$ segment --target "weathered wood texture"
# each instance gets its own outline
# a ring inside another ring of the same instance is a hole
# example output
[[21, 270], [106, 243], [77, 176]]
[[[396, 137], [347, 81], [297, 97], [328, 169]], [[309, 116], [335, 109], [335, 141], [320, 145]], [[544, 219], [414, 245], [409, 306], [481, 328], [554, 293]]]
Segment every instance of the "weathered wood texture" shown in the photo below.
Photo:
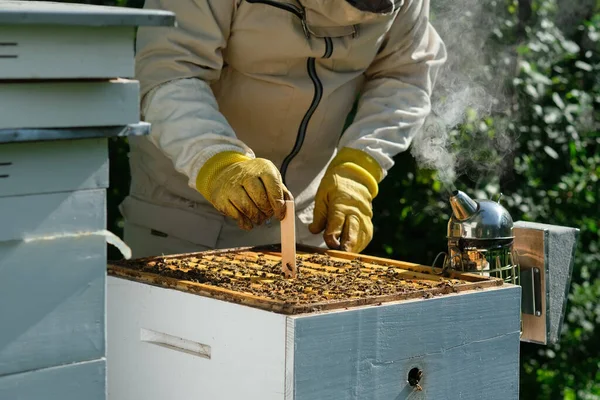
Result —
[[[450, 399], [466, 399], [507, 400], [518, 399], [520, 307], [520, 288], [512, 285], [499, 288], [491, 288], [480, 292], [459, 294], [424, 300], [413, 300], [376, 307], [368, 307], [348, 312], [336, 312], [314, 315], [295, 317], [294, 358], [294, 400], [351, 400]], [[418, 392], [407, 383], [408, 372], [415, 367], [423, 370], [422, 391]]]
[[106, 400], [105, 382], [106, 378], [106, 364], [104, 358], [99, 360], [89, 361], [68, 365], [4, 376], [0, 376], [0, 399], [5, 400]]
[[90, 232], [105, 229], [106, 223], [106, 194], [104, 189], [70, 192], [63, 192], [39, 195], [0, 197], [0, 242], [5, 241], [68, 234], [76, 232]]
[[[322, 275], [341, 278], [349, 276], [354, 267], [351, 261], [360, 260], [362, 266], [357, 270], [364, 285], [375, 285], [373, 279], [378, 280], [380, 285], [392, 286], [393, 292], [386, 294], [369, 294], [360, 289], [347, 287], [340, 296], [325, 295], [316, 300], [312, 296], [319, 291], [306, 288], [308, 295], [299, 293], [297, 299], [273, 297], [273, 291], [262, 291], [258, 294], [250, 292], [251, 288], [232, 290], [215, 282], [198, 283], [181, 277], [181, 273], [197, 271], [201, 274], [216, 273], [214, 262], [219, 264], [218, 270], [227, 272], [228, 281], [251, 282], [255, 285], [269, 284], [279, 276], [267, 271], [269, 267], [281, 263], [280, 246], [263, 246], [251, 248], [229, 249], [160, 257], [152, 257], [128, 261], [112, 262], [108, 267], [108, 274], [115, 276], [241, 304], [289, 315], [319, 310], [327, 310], [437, 295], [502, 285], [502, 280], [467, 274], [452, 274], [449, 279], [436, 275], [430, 267], [386, 259], [297, 245], [299, 262], [306, 277]], [[326, 254], [328, 262], [338, 262], [338, 267], [317, 264], [311, 257], [317, 254]], [[297, 284], [312, 286], [309, 282], [300, 280]], [[159, 274], [152, 268], [166, 268]], [[240, 272], [240, 268], [248, 268], [246, 272]], [[231, 269], [227, 267], [233, 262]]]
[[0, 24], [5, 25], [70, 25], [93, 26], [172, 26], [176, 23], [174, 13], [166, 11], [119, 7], [114, 7], [73, 3], [65, 4], [56, 2], [36, 1], [25, 1], [3, 0], [0, 4]]
[[[549, 276], [547, 268], [545, 255], [548, 249], [548, 232], [541, 230], [522, 230], [515, 227], [515, 247], [518, 252], [518, 260], [522, 271], [528, 269], [537, 268], [540, 285], [540, 296], [539, 301], [540, 315], [526, 313], [522, 313], [523, 333], [521, 340], [534, 343], [543, 344], [547, 344], [547, 339], [549, 324], [549, 316], [547, 311], [548, 303], [548, 299], [546, 295], [549, 285]], [[535, 289], [532, 281], [530, 286], [526, 281], [522, 284], [523, 290], [532, 291]]]
[[[573, 266], [580, 230], [576, 228], [521, 221], [516, 221], [515, 226], [515, 234], [526, 234], [531, 235], [535, 233], [544, 240], [544, 245], [539, 249], [544, 249], [544, 254], [537, 254], [527, 250], [526, 243], [520, 244], [518, 238], [515, 245], [520, 252], [519, 259], [525, 266], [530, 268], [536, 266], [541, 267], [547, 276], [548, 296], [545, 295], [546, 291], [542, 291], [543, 303], [545, 308], [543, 316], [548, 325], [546, 332], [548, 343], [555, 343], [559, 340], [565, 316], [565, 311], [569, 293]], [[526, 316], [531, 319], [536, 317]]]
[[[109, 398], [113, 400], [140, 398], [151, 400], [170, 398], [207, 398], [218, 400], [243, 398], [249, 400], [314, 400], [488, 399], [514, 400], [518, 398], [520, 287], [511, 285], [466, 292], [430, 299], [410, 300], [332, 311], [286, 316], [180, 291], [108, 276], [108, 345], [107, 350]], [[409, 371], [416, 367], [422, 369], [421, 392], [407, 383]], [[202, 349], [203, 354], [196, 354], [188, 349]]]
[[0, 197], [9, 196], [105, 188], [109, 186], [108, 154], [107, 139], [94, 139], [92, 140], [79, 140], [55, 142], [21, 143], [6, 144], [0, 146]]
[[0, 27], [0, 79], [29, 79], [33, 80], [50, 79], [132, 78], [134, 74], [134, 49], [132, 45], [135, 31], [134, 27], [113, 27], [109, 28], [80, 26], [49, 26], [5, 25]]
[[105, 283], [106, 247], [105, 238], [101, 236], [86, 236], [78, 238], [68, 238], [27, 242], [18, 241], [0, 242], [0, 322], [0, 375], [39, 369], [81, 361], [102, 358], [105, 354]]
[[55, 400], [106, 400], [105, 328], [106, 238], [101, 235], [106, 227], [106, 189], [108, 185], [108, 159], [106, 137], [148, 134], [148, 124], [139, 124], [139, 85], [138, 81], [113, 78], [132, 78], [134, 74], [134, 33], [137, 26], [175, 26], [175, 15], [170, 12], [143, 9], [49, 2], [0, 0], [0, 144], [0, 231], [0, 399]]
[[120, 137], [143, 136], [148, 135], [150, 131], [150, 124], [142, 121], [137, 123], [124, 126], [86, 127], [41, 129], [37, 128], [29, 129], [22, 129], [18, 128], [8, 129], [0, 129], [0, 144], [12, 143], [41, 142], [106, 138]]
[[139, 121], [139, 82], [132, 80], [119, 80], [106, 81], [67, 81], [56, 82], [50, 81], [40, 82], [32, 81], [10, 82], [0, 82], [0, 129], [21, 128], [63, 128], [83, 126], [114, 126], [131, 124]]
[[281, 222], [281, 264], [283, 273], [288, 277], [296, 277], [297, 273], [296, 258], [296, 237], [295, 220], [296, 216], [294, 199], [285, 201], [286, 213], [285, 217]]
[[[182, 292], [148, 285], [109, 276], [107, 283], [107, 355], [109, 400], [129, 400], [200, 399], [223, 400], [241, 399], [254, 400], [282, 400], [284, 391], [286, 334], [286, 317], [281, 315]], [[169, 335], [210, 348], [211, 359], [184, 351], [188, 347], [180, 348], [163, 346], [143, 340], [145, 330]]]

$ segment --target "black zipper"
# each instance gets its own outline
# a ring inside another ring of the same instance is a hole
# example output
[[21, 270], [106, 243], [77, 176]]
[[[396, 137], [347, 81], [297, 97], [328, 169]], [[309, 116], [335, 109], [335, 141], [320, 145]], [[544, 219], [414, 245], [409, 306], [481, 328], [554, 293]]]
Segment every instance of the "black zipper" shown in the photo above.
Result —
[[280, 169], [284, 185], [286, 184], [286, 176], [287, 169], [290, 163], [297, 155], [301, 149], [305, 138], [307, 128], [310, 120], [321, 100], [323, 92], [322, 84], [317, 75], [315, 66], [316, 62], [315, 58], [312, 57], [307, 60], [307, 69], [314, 86], [314, 94], [313, 99], [309, 108], [305, 114], [299, 127], [296, 139], [296, 141], [292, 150], [285, 158]]
[[[314, 88], [314, 95], [310, 106], [303, 118], [298, 130], [296, 141], [292, 150], [286, 157], [283, 162], [280, 171], [284, 185], [286, 184], [286, 173], [290, 163], [297, 155], [301, 149], [305, 138], [308, 125], [322, 98], [323, 92], [323, 87], [316, 71], [316, 60], [314, 57], [310, 57], [307, 61], [307, 69], [309, 76], [313, 82]], [[333, 43], [331, 37], [326, 37], [324, 38], [326, 46], [325, 52], [322, 58], [326, 59], [331, 57], [333, 50]]]
[[330, 37], [326, 37], [324, 38], [325, 40], [326, 48], [324, 56], [322, 58], [326, 59], [330, 58], [333, 52], [333, 43], [331, 38]]
[[[314, 95], [310, 107], [306, 112], [299, 126], [295, 144], [291, 152], [285, 158], [281, 165], [280, 170], [284, 184], [286, 184], [286, 173], [290, 163], [297, 155], [301, 149], [305, 138], [308, 125], [322, 98], [323, 92], [323, 86], [316, 72], [316, 60], [313, 56], [307, 59], [307, 70], [314, 86]], [[291, 12], [301, 19], [303, 30], [306, 37], [310, 39], [310, 34], [306, 25], [303, 9], [290, 4], [282, 3], [270, 0], [246, 0], [247, 2], [257, 4], [259, 3], [272, 6], [284, 10]], [[333, 40], [329, 37], [325, 37], [325, 51], [322, 57], [324, 59], [331, 58], [333, 51]]]

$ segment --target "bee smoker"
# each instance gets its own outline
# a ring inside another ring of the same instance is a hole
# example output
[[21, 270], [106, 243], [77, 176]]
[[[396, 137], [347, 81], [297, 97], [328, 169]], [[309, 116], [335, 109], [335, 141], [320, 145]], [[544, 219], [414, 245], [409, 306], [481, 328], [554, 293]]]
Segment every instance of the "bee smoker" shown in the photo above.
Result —
[[434, 259], [433, 268], [443, 254], [442, 275], [454, 271], [501, 279], [506, 283], [521, 286], [521, 341], [545, 345], [558, 342], [563, 323], [579, 232], [578, 228], [560, 226], [528, 221], [514, 221], [508, 211], [497, 201], [472, 199], [462, 191], [454, 191], [449, 199], [452, 210], [447, 229], [447, 252], [442, 252]]
[[498, 202], [490, 200], [474, 200], [461, 191], [454, 191], [449, 201], [453, 212], [448, 224], [448, 253], [439, 253], [445, 255], [443, 270], [456, 270], [462, 272], [479, 274], [503, 279], [507, 283], [518, 284], [520, 273], [516, 253], [514, 249], [513, 219], [506, 209]]

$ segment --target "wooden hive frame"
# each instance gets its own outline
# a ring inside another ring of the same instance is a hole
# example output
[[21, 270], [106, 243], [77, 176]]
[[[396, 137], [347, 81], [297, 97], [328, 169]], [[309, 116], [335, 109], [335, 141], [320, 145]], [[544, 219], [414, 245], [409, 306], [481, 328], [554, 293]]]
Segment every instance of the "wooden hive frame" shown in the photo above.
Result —
[[[229, 276], [232, 281], [244, 280], [254, 287], [283, 278], [272, 271], [278, 271], [276, 266], [270, 272], [263, 269], [264, 264], [257, 263], [261, 258], [272, 266], [281, 263], [281, 245], [269, 245], [267, 246], [246, 247], [162, 256], [148, 257], [131, 260], [114, 261], [108, 264], [108, 275], [153, 285], [168, 288], [287, 315], [293, 315], [313, 312], [379, 304], [403, 300], [436, 296], [504, 285], [501, 279], [471, 274], [452, 272], [443, 275], [440, 269], [417, 264], [377, 257], [350, 253], [301, 245], [297, 245], [297, 255], [300, 273], [304, 271], [309, 275], [337, 276], [342, 277], [352, 266], [360, 268], [359, 280], [366, 282], [372, 277], [385, 280], [388, 285], [397, 283], [392, 279], [399, 278], [398, 282], [412, 290], [400, 290], [389, 294], [371, 295], [367, 293], [358, 293], [354, 296], [327, 299], [327, 295], [308, 297], [304, 302], [283, 300], [272, 296], [233, 290], [213, 284], [196, 282], [178, 277], [193, 269], [208, 271], [207, 263], [229, 261], [233, 264], [238, 264], [256, 271], [255, 275], [243, 274], [237, 276], [235, 272], [224, 269], [220, 272], [222, 276]], [[325, 257], [337, 266], [325, 265], [307, 261], [316, 257]], [[158, 264], [166, 268], [160, 273], [144, 271]], [[178, 262], [189, 263], [177, 268], [171, 266]], [[293, 284], [302, 284], [302, 278], [292, 279]], [[385, 277], [389, 271], [393, 278]]]

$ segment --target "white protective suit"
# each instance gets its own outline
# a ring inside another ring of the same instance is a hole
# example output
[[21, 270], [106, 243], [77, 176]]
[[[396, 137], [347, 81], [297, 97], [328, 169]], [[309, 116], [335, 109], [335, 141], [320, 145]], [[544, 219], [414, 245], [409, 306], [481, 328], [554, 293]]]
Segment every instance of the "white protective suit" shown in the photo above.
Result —
[[[210, 157], [221, 151], [236, 150], [249, 156], [267, 158], [279, 167], [285, 184], [296, 199], [298, 238], [301, 243], [323, 245], [321, 236], [311, 234], [306, 227], [312, 220], [315, 193], [326, 168], [338, 149], [347, 147], [364, 151], [377, 160], [384, 173], [393, 166], [393, 156], [407, 149], [430, 111], [430, 97], [436, 76], [446, 57], [445, 45], [429, 22], [429, 0], [404, 0], [391, 5], [385, 12], [375, 13], [360, 10], [344, 0], [147, 0], [144, 8], [170, 10], [176, 14], [178, 26], [174, 28], [140, 28], [138, 32], [136, 74], [141, 83], [142, 119], [152, 124], [150, 137], [130, 138], [131, 191], [120, 207], [125, 220], [125, 240], [132, 248], [135, 257], [279, 242], [279, 224], [275, 221], [248, 231], [241, 231], [235, 222], [221, 215], [195, 188], [197, 172]], [[351, 125], [343, 132], [347, 116], [359, 95], [357, 114]]]

